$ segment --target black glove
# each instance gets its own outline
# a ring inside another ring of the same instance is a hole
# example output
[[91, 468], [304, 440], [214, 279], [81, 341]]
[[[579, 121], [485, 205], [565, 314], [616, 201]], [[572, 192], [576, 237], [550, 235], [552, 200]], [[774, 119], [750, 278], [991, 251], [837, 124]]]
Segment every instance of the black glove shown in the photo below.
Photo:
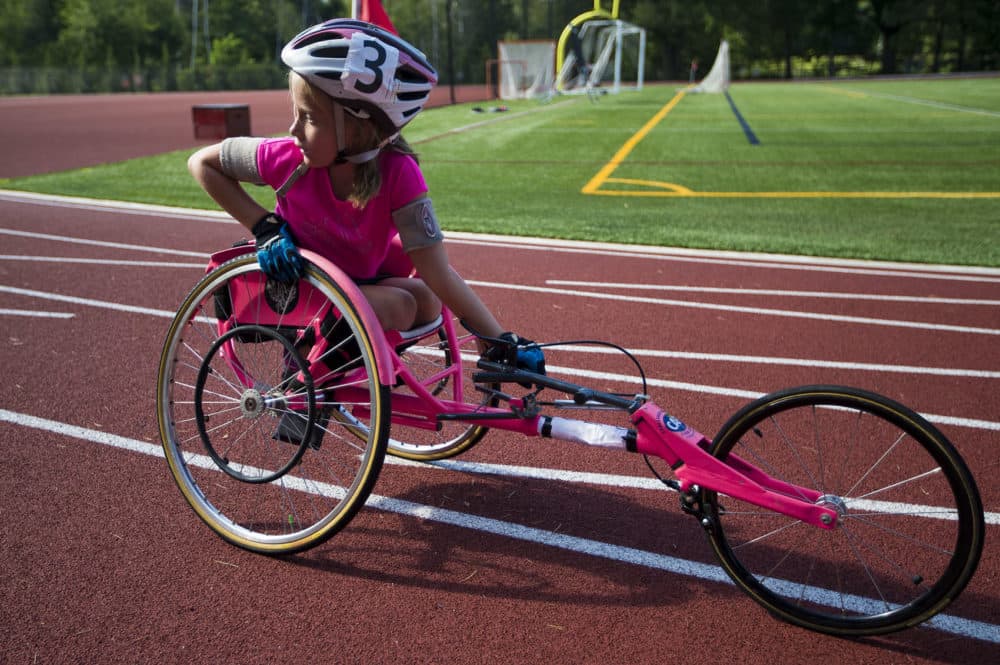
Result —
[[261, 269], [267, 276], [286, 283], [291, 283], [302, 277], [305, 268], [303, 260], [293, 240], [286, 221], [277, 214], [269, 213], [262, 218], [254, 225], [252, 232], [255, 237], [258, 263]]

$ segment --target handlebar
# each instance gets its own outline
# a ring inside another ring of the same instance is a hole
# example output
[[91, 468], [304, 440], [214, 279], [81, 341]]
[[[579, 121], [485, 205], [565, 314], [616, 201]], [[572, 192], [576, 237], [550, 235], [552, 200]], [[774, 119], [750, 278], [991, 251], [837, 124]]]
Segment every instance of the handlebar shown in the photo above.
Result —
[[642, 396], [627, 397], [595, 390], [575, 384], [500, 363], [480, 359], [476, 365], [483, 371], [473, 373], [474, 383], [514, 383], [529, 384], [560, 391], [572, 396], [574, 403], [580, 407], [590, 402], [596, 402], [632, 413], [642, 406], [644, 401]]

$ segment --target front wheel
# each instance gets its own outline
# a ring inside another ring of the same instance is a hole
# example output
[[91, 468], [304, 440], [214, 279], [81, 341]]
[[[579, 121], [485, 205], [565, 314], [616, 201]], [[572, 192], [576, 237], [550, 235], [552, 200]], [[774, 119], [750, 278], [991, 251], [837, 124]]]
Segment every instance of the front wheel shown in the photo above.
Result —
[[844, 637], [883, 634], [914, 626], [939, 613], [966, 586], [978, 564], [984, 540], [984, 512], [974, 480], [955, 449], [936, 428], [910, 409], [873, 393], [844, 387], [812, 386], [772, 393], [745, 406], [722, 427], [709, 452], [723, 461], [732, 453], [780, 480], [821, 491], [821, 501], [839, 512], [838, 526], [831, 530], [820, 529], [742, 501], [706, 490], [700, 494], [710, 542], [724, 569], [743, 590], [779, 618], [812, 630]]

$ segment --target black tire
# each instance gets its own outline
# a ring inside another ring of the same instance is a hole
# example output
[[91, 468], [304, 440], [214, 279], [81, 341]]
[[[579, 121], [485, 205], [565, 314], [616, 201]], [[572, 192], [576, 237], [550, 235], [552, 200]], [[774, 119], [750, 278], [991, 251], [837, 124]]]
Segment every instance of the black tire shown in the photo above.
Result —
[[826, 504], [837, 507], [840, 517], [835, 529], [821, 529], [708, 490], [700, 494], [708, 538], [724, 569], [739, 586], [777, 617], [808, 629], [839, 636], [859, 636], [889, 633], [919, 624], [943, 610], [970, 581], [981, 555], [985, 528], [982, 504], [974, 480], [956, 450], [938, 430], [911, 409], [878, 395], [856, 389], [831, 386], [810, 386], [777, 392], [748, 404], [722, 426], [709, 451], [720, 460], [734, 454], [780, 480], [821, 490]]
[[[292, 289], [264, 279], [252, 253], [224, 263], [202, 279], [184, 300], [169, 328], [160, 360], [157, 388], [157, 411], [163, 448], [172, 477], [197, 515], [218, 535], [241, 548], [268, 554], [292, 553], [319, 545], [349, 523], [369, 495], [383, 463], [390, 422], [390, 389], [379, 382], [373, 345], [356, 308], [332, 277], [310, 264], [305, 277]], [[295, 351], [295, 339], [301, 340], [304, 322], [295, 318], [328, 316], [334, 310], [357, 358], [341, 381], [316, 387], [307, 371], [303, 388], [290, 380], [307, 365]], [[355, 417], [364, 433], [344, 428], [329, 414], [343, 408], [339, 395], [349, 393], [352, 406], [364, 404], [364, 417]], [[284, 419], [291, 419], [300, 436], [278, 440]], [[237, 313], [232, 301], [241, 301], [242, 309]], [[229, 321], [224, 331], [219, 320]]]

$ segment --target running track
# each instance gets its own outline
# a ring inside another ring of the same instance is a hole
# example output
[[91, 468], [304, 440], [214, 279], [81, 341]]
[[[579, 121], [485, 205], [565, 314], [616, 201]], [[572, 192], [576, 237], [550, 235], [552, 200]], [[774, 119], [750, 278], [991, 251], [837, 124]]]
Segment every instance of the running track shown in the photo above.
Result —
[[[379, 496], [332, 542], [299, 556], [274, 560], [229, 547], [202, 525], [183, 501], [157, 452], [153, 386], [159, 349], [171, 312], [199, 275], [207, 253], [240, 237], [240, 229], [218, 215], [0, 193], [0, 372], [0, 444], [4, 472], [0, 481], [0, 662], [397, 663], [649, 663], [687, 659], [712, 662], [1000, 663], [1000, 553], [996, 545], [1000, 492], [995, 481], [1000, 435], [1000, 271], [794, 259], [452, 236], [451, 260], [509, 327], [544, 341], [587, 335], [639, 349], [656, 401], [710, 435], [748, 398], [787, 385], [818, 382], [846, 383], [888, 394], [930, 417], [958, 446], [979, 481], [991, 526], [979, 572], [939, 625], [877, 639], [844, 642], [777, 623], [729, 584], [700, 580], [659, 565], [660, 555], [712, 562], [703, 534], [667, 494], [650, 489], [642, 459], [555, 442], [529, 441], [495, 431], [462, 458], [439, 468], [387, 464], [374, 491]], [[550, 353], [550, 367], [623, 372], [605, 356], [570, 350]], [[449, 509], [461, 517], [447, 523], [398, 512], [402, 502]], [[574, 551], [539, 543], [531, 534], [574, 536], [592, 547]], [[536, 478], [516, 477], [514, 467], [528, 467]], [[499, 521], [507, 535], [485, 530]]]

